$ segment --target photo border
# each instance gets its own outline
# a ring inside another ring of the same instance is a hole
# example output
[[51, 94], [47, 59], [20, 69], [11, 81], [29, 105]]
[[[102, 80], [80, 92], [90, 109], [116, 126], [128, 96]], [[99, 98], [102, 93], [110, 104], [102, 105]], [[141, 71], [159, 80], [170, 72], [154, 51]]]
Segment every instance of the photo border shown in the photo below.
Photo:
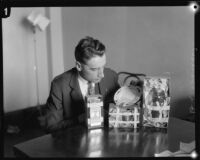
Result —
[[[3, 142], [5, 129], [4, 123], [3, 94], [3, 49], [2, 26], [2, 17], [4, 13], [8, 12], [10, 7], [10, 16], [12, 16], [12, 8], [15, 7], [77, 7], [104, 6], [157, 6], [155, 7], [164, 6], [188, 6], [192, 3], [196, 3], [197, 5], [197, 10], [195, 14], [195, 22], [194, 20], [195, 25], [194, 32], [195, 32], [195, 36], [194, 40], [195, 44], [194, 49], [194, 55], [195, 61], [194, 65], [195, 71], [194, 70], [195, 80], [195, 134], [200, 135], [199, 129], [200, 125], [200, 110], [198, 105], [200, 104], [199, 92], [200, 86], [199, 88], [200, 77], [199, 79], [200, 71], [200, 66], [199, 62], [200, 56], [199, 50], [200, 52], [199, 43], [199, 32], [200, 28], [199, 21], [200, 21], [199, 16], [199, 11], [200, 1], [183, 1], [185, 0], [179, 1], [148, 1], [140, 0], [142, 1], [136, 0], [138, 1], [124, 0], [117, 0], [113, 1], [105, 0], [3, 0], [1, 1], [0, 2], [0, 17], [1, 15], [0, 22], [0, 40], [1, 68], [1, 89], [1, 97], [0, 118], [1, 116], [0, 124], [1, 136], [2, 140], [1, 142]], [[196, 139], [196, 150], [198, 155], [200, 156], [200, 143], [196, 135], [195, 139]], [[1, 143], [0, 157], [3, 157], [4, 153], [4, 148], [3, 143]]]

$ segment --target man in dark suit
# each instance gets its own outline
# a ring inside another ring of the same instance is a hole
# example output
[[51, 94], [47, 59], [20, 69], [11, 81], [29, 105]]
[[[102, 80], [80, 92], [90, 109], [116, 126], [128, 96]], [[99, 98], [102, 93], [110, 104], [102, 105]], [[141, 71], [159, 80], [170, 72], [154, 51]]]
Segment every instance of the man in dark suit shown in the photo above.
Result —
[[87, 94], [88, 82], [95, 83], [95, 92], [100, 94], [103, 96], [104, 106], [104, 126], [108, 126], [108, 107], [110, 102], [113, 102], [113, 96], [116, 91], [119, 87], [118, 81], [118, 77], [116, 72], [110, 69], [105, 67], [106, 62], [105, 47], [100, 41], [91, 37], [88, 37], [81, 39], [75, 49], [76, 67], [73, 68], [55, 77], [51, 84], [51, 88], [49, 96], [47, 100], [46, 107], [44, 111], [44, 116], [43, 116], [41, 125], [45, 128], [47, 132], [50, 132], [69, 127], [79, 124], [84, 124], [86, 119], [86, 108], [85, 97]]

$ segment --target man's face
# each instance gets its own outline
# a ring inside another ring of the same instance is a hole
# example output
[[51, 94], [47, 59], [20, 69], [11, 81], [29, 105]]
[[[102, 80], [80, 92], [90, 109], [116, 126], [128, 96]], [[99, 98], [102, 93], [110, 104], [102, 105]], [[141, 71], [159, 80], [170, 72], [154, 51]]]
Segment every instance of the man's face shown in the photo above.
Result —
[[82, 77], [88, 81], [96, 83], [100, 82], [101, 80], [104, 76], [104, 69], [106, 62], [106, 58], [105, 53], [102, 57], [98, 56], [93, 57], [89, 60], [85, 63], [87, 64], [80, 63], [80, 67], [79, 72]]

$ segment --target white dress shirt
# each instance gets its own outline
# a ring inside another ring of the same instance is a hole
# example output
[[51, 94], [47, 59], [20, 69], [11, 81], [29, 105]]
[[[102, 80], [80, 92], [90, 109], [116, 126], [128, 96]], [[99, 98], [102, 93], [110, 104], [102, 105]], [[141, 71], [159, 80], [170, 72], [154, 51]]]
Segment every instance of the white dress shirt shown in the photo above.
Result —
[[85, 100], [86, 94], [87, 96], [88, 88], [88, 81], [81, 77], [79, 73], [78, 76], [78, 80], [81, 92], [84, 100]]

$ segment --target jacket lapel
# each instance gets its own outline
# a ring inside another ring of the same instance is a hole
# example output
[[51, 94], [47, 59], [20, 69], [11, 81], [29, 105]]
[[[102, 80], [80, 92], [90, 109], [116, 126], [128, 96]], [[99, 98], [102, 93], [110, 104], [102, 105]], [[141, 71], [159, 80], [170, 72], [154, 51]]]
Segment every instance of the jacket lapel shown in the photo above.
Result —
[[81, 91], [79, 86], [78, 79], [78, 73], [76, 69], [75, 69], [71, 77], [70, 84], [71, 90], [72, 88], [70, 95], [71, 93], [71, 96], [74, 106], [72, 106], [76, 111], [80, 113], [81, 112], [85, 111], [85, 101], [83, 99]]

